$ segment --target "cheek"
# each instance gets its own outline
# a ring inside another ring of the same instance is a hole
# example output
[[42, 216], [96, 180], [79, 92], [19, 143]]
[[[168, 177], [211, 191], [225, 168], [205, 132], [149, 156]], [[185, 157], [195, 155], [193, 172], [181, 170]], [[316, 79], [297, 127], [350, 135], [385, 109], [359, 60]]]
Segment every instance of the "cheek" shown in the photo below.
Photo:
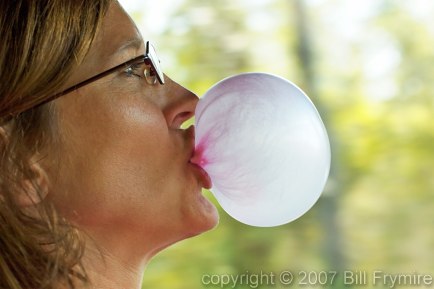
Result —
[[66, 214], [81, 215], [82, 221], [91, 222], [98, 222], [102, 219], [106, 219], [136, 214], [140, 211], [141, 215], [151, 215], [163, 206], [165, 200], [173, 200], [176, 196], [167, 197], [167, 193], [176, 186], [174, 181], [181, 178], [179, 170], [180, 165], [179, 154], [180, 150], [167, 128], [166, 122], [162, 114], [156, 107], [140, 107], [136, 105], [130, 109], [119, 110], [110, 114], [94, 114], [93, 118], [77, 120], [68, 128], [68, 138], [65, 142], [64, 155], [59, 173], [58, 197], [57, 202]]
[[[132, 102], [127, 106], [118, 106], [104, 107], [105, 103], [100, 103], [83, 107], [74, 115], [66, 115], [62, 128], [65, 133], [65, 140], [62, 147], [63, 157], [60, 161], [60, 170], [53, 172], [59, 176], [54, 188], [53, 201], [62, 214], [79, 226], [99, 228], [132, 228], [137, 232], [172, 232], [179, 235], [188, 234], [193, 235], [210, 228], [214, 226], [217, 218], [215, 208], [206, 201], [201, 194], [196, 178], [188, 167], [186, 160], [189, 149], [180, 131], [169, 130], [161, 109], [151, 104]], [[99, 107], [101, 111], [95, 112], [91, 110], [95, 107]]]

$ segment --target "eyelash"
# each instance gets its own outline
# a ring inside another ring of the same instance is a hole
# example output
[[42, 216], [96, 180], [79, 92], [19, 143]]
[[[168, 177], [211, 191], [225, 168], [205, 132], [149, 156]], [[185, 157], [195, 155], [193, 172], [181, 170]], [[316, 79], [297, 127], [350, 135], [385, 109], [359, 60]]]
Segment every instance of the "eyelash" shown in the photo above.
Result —
[[142, 78], [144, 74], [143, 71], [139, 71], [139, 69], [141, 69], [143, 64], [139, 63], [134, 63], [126, 67], [123, 71], [126, 76], [129, 77], [135, 76], [136, 77]]
[[138, 62], [140, 63], [134, 63], [130, 64], [124, 68], [122, 72], [125, 77], [130, 78], [135, 77], [138, 79], [144, 79], [150, 85], [155, 85], [157, 82], [157, 78], [156, 74], [152, 71], [151, 67], [143, 62]]

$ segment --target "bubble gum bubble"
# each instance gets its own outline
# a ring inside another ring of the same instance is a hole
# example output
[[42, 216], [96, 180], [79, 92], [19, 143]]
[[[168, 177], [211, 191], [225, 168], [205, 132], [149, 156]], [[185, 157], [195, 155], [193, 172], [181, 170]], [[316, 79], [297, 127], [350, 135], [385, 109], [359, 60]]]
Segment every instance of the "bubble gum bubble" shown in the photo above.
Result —
[[195, 162], [208, 173], [213, 183], [212, 192], [224, 210], [234, 218], [243, 223], [254, 226], [267, 227], [281, 225], [296, 219], [309, 210], [319, 198], [327, 180], [330, 166], [330, 145], [325, 127], [315, 107], [308, 97], [296, 86], [283, 78], [263, 73], [246, 73], [226, 78], [210, 88], [200, 100], [197, 106], [195, 122], [196, 132], [196, 149]]

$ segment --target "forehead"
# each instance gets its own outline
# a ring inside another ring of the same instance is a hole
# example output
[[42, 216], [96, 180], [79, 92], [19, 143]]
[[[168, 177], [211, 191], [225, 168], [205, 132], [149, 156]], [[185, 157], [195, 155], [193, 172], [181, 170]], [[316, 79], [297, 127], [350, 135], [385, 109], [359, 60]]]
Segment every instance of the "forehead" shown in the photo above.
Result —
[[[143, 40], [138, 30], [133, 21], [116, 0], [112, 2], [104, 18], [101, 26], [97, 33], [89, 51], [83, 60], [73, 72], [63, 87], [64, 89], [91, 77], [104, 70], [106, 70], [132, 58], [143, 52]], [[138, 43], [140, 46], [134, 45], [130, 46], [131, 43]]]
[[[95, 42], [90, 52], [97, 53], [99, 57], [106, 59], [122, 52], [130, 47], [138, 49], [138, 43], [139, 45], [144, 42], [134, 22], [117, 1], [113, 1], [103, 21], [102, 27], [96, 36]], [[98, 51], [91, 51], [95, 49]]]

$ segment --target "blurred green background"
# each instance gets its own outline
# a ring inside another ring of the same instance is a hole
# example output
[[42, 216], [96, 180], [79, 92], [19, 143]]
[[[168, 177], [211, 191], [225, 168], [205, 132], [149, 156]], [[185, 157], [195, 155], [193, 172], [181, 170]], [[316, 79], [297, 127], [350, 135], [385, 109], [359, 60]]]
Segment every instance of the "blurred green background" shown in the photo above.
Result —
[[[275, 273], [275, 285], [255, 280], [226, 284], [223, 288], [341, 288], [353, 287], [374, 288], [392, 288], [392, 283], [379, 281], [374, 286], [372, 276], [375, 270], [388, 274], [434, 274], [434, 2], [430, 0], [396, 1], [374, 0], [365, 1], [323, 0], [165, 0], [155, 1], [121, 0], [138, 25], [145, 39], [155, 41], [165, 73], [201, 96], [215, 82], [230, 75], [250, 71], [270, 72], [287, 78], [305, 90], [317, 107], [327, 127], [332, 147], [332, 165], [330, 177], [323, 194], [312, 210], [296, 221], [276, 228], [255, 228], [238, 223], [220, 209], [220, 225], [211, 232], [176, 244], [155, 257], [146, 270], [143, 288], [221, 288], [220, 284], [206, 284], [206, 275], [229, 276]], [[367, 280], [359, 280], [359, 284], [344, 284], [344, 271], [367, 273]], [[285, 286], [278, 281], [279, 273], [287, 270], [293, 272], [294, 282]], [[402, 281], [393, 288], [426, 288], [423, 282], [411, 285]], [[321, 271], [330, 272], [326, 284], [322, 285], [316, 279]], [[305, 285], [300, 284], [304, 271], [311, 277]], [[335, 270], [338, 278], [330, 285], [331, 275]]]

